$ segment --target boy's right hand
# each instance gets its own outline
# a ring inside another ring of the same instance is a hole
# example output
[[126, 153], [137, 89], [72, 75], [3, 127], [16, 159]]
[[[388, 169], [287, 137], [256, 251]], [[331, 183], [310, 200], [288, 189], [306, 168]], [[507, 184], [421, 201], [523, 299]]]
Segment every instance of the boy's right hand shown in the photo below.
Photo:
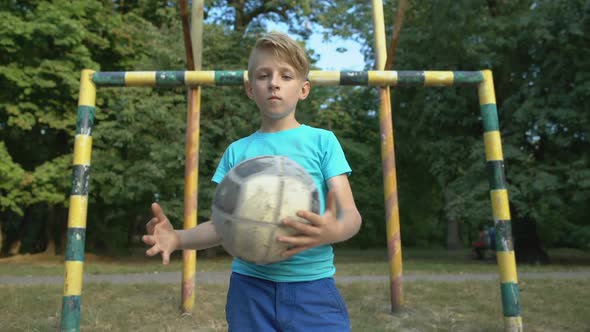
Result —
[[180, 238], [158, 204], [154, 202], [151, 207], [154, 217], [148, 222], [146, 226], [148, 234], [142, 237], [142, 241], [146, 244], [152, 246], [145, 252], [149, 256], [153, 256], [161, 253], [162, 257], [162, 261], [165, 266], [170, 262], [170, 254], [180, 246]]

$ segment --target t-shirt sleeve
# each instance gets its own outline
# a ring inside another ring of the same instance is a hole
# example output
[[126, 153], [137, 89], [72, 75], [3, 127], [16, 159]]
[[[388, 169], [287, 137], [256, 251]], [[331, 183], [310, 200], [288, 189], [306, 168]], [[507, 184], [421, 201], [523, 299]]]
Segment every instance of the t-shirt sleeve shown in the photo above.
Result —
[[212, 178], [212, 182], [219, 184], [227, 173], [233, 166], [233, 159], [232, 146], [230, 145], [225, 151]]
[[326, 135], [325, 141], [323, 158], [322, 163], [322, 170], [325, 180], [338, 175], [345, 174], [348, 176], [351, 174], [351, 169], [347, 161], [342, 148], [339, 142], [334, 133], [330, 132]]

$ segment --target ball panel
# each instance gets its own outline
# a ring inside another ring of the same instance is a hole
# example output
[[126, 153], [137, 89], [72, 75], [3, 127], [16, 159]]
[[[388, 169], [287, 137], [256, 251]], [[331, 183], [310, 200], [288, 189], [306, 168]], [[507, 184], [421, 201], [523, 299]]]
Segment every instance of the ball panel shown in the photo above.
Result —
[[254, 158], [247, 160], [250, 162], [242, 162], [232, 169], [239, 177], [246, 178], [254, 174], [259, 173], [266, 171], [271, 168], [275, 165], [275, 161], [272, 157], [268, 156], [264, 156], [260, 157]]
[[310, 210], [312, 212], [319, 214], [320, 210], [320, 202], [318, 190], [314, 188], [311, 195]]
[[259, 175], [257, 176], [248, 178], [248, 181], [241, 186], [240, 200], [234, 215], [239, 218], [272, 223], [276, 223], [277, 214], [277, 210], [280, 203], [279, 197], [282, 186], [282, 181], [278, 181], [276, 176]]
[[299, 221], [303, 221], [305, 220], [296, 216], [296, 211], [303, 210], [309, 211], [311, 202], [309, 198], [310, 195], [308, 186], [297, 179], [289, 177], [285, 177], [281, 200], [279, 206], [279, 220], [289, 217]]
[[268, 259], [268, 252], [271, 246], [270, 238], [273, 232], [271, 227], [270, 229], [267, 224], [244, 221], [233, 221], [232, 226], [234, 234], [239, 234], [239, 236], [234, 237], [234, 241], [231, 246], [235, 256], [247, 261], [252, 261], [256, 263], [265, 263]]
[[276, 240], [277, 236], [282, 235], [292, 235], [296, 232], [293, 229], [268, 223], [242, 219], [227, 215], [219, 210], [215, 210], [212, 217], [216, 232], [223, 238], [222, 245], [230, 255], [255, 264], [267, 264], [277, 262], [285, 259], [280, 255], [288, 249], [288, 245], [281, 243]]
[[236, 206], [239, 200], [240, 191], [240, 184], [234, 181], [233, 176], [225, 176], [221, 183], [217, 187], [214, 198], [213, 203], [216, 207], [229, 214], [233, 214], [236, 208]]

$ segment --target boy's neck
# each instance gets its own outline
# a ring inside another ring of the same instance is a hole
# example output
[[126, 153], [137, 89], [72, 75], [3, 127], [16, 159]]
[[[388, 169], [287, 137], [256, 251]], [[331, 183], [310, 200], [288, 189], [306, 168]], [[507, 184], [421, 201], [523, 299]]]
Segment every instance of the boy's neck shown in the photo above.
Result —
[[279, 120], [273, 119], [263, 118], [261, 126], [258, 132], [270, 133], [282, 131], [299, 127], [301, 124], [294, 118], [287, 117], [283, 119], [277, 119]]

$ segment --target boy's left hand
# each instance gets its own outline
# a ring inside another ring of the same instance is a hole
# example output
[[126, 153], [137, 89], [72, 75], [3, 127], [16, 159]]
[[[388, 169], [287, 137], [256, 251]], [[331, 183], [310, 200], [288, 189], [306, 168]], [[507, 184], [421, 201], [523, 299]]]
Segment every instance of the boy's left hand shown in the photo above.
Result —
[[337, 221], [337, 207], [335, 194], [332, 189], [328, 194], [326, 206], [326, 210], [322, 216], [309, 211], [298, 211], [296, 215], [310, 222], [309, 224], [303, 223], [289, 218], [283, 219], [283, 224], [298, 231], [300, 234], [293, 236], [278, 236], [277, 241], [284, 243], [289, 244], [293, 247], [282, 254], [285, 258], [291, 256], [308, 249], [322, 245], [338, 242], [340, 237], [342, 223]]

